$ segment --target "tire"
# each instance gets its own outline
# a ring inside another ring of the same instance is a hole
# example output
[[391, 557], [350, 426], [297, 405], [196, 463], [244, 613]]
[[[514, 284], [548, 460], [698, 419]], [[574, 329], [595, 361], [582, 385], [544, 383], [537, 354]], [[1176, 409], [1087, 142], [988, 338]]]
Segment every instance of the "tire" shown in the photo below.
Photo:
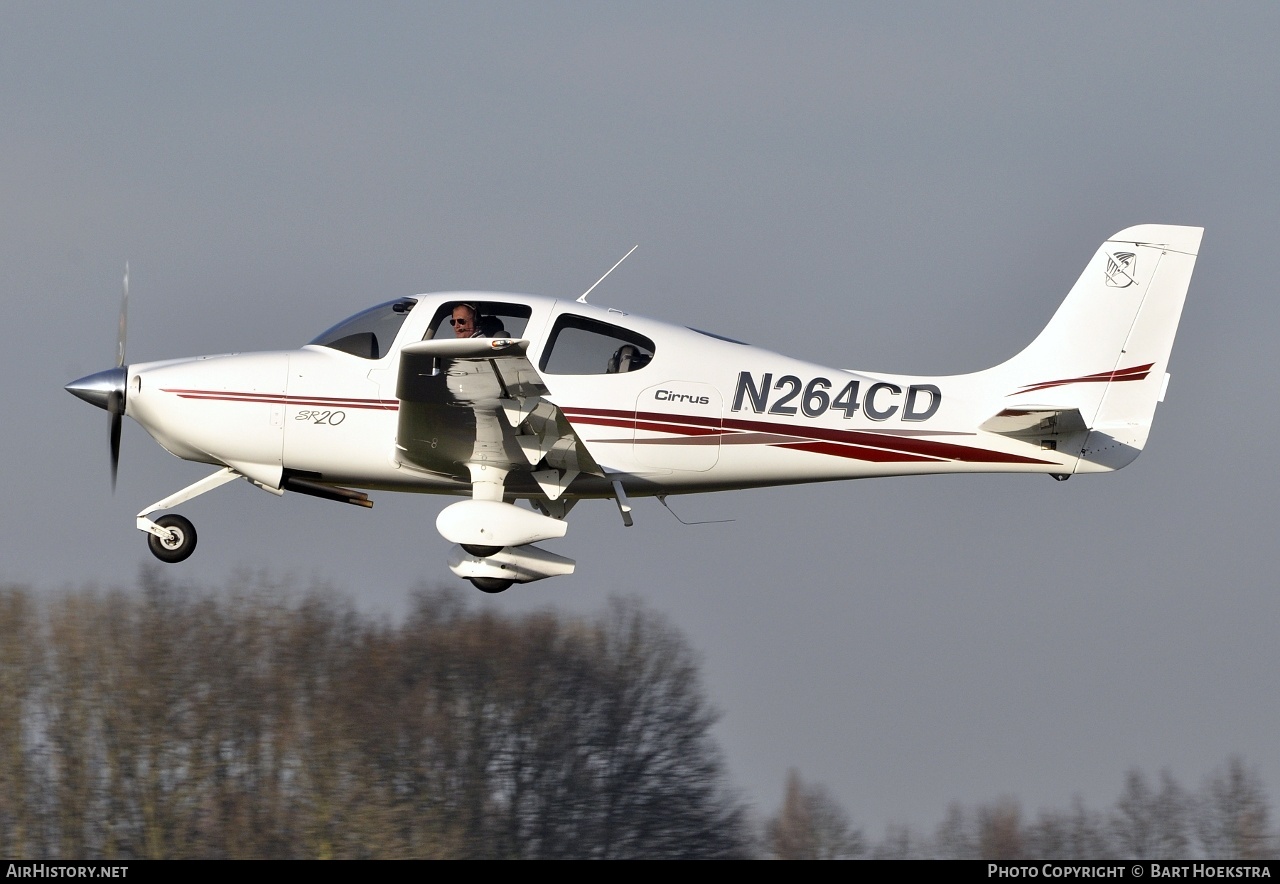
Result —
[[484, 558], [492, 556], [501, 551], [504, 548], [500, 546], [469, 544], [461, 544], [462, 548], [468, 553], [479, 558]]
[[185, 560], [194, 552], [197, 541], [197, 534], [191, 522], [182, 516], [171, 514], [156, 519], [155, 523], [169, 532], [169, 537], [165, 540], [153, 534], [148, 534], [148, 546], [153, 555], [160, 560], [167, 563], [177, 563]]
[[483, 592], [492, 594], [501, 593], [510, 587], [514, 581], [509, 579], [494, 578], [488, 577], [472, 577], [470, 580], [476, 588]]

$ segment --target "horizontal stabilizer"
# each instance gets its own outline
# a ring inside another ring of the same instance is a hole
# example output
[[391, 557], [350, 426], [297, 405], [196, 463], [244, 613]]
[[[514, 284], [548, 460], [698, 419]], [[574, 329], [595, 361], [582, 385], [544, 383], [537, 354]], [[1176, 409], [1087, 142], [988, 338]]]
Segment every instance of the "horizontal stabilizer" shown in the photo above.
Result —
[[1079, 409], [1031, 406], [1022, 406], [1014, 408], [1006, 408], [980, 425], [981, 430], [1011, 437], [1029, 437], [1044, 438], [1069, 435], [1086, 431], [1088, 428]]

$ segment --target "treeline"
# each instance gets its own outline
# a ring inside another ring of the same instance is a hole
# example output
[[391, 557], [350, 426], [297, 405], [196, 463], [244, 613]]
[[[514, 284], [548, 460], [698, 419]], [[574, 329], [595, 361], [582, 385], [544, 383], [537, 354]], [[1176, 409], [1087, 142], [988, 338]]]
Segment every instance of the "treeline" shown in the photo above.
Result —
[[633, 602], [614, 602], [594, 620], [551, 613], [513, 615], [475, 609], [452, 591], [419, 592], [402, 622], [380, 622], [323, 593], [294, 597], [261, 586], [215, 594], [177, 587], [146, 571], [137, 590], [38, 596], [20, 587], [0, 587], [0, 855], [16, 858], [565, 858], [690, 857], [1048, 859], [1254, 859], [1280, 855], [1280, 838], [1270, 827], [1268, 795], [1256, 773], [1234, 756], [1193, 791], [1164, 770], [1155, 781], [1136, 768], [1128, 773], [1113, 807], [1095, 812], [1078, 800], [1068, 809], [1027, 814], [1013, 797], [973, 806], [953, 804], [932, 833], [892, 825], [878, 841], [864, 835], [826, 788], [791, 773], [778, 811], [758, 824], [728, 785], [695, 655], [673, 626]]
[[954, 803], [931, 836], [901, 825], [889, 826], [882, 840], [871, 843], [824, 786], [804, 782], [795, 770], [790, 771], [782, 805], [765, 825], [765, 849], [772, 857], [788, 859], [868, 858], [885, 859], [1084, 860], [1176, 860], [1187, 859], [1232, 860], [1275, 859], [1280, 853], [1280, 835], [1269, 828], [1269, 800], [1259, 777], [1239, 757], [1232, 757], [1194, 792], [1186, 789], [1165, 769], [1155, 783], [1138, 768], [1128, 771], [1117, 802], [1107, 811], [1090, 810], [1077, 798], [1068, 810], [1040, 810], [1033, 818], [1025, 815], [1018, 800], [1008, 797], [970, 807]]
[[548, 613], [520, 616], [475, 611], [450, 593], [421, 593], [400, 626], [376, 622], [338, 602], [314, 595], [290, 602], [263, 592], [216, 596], [183, 591], [146, 574], [141, 592], [73, 593], [42, 602], [22, 588], [0, 589], [0, 855], [16, 858], [308, 857], [728, 857], [752, 855], [755, 846], [745, 807], [728, 789], [695, 659], [684, 639], [660, 617], [629, 603], [615, 603], [597, 620], [581, 620]]

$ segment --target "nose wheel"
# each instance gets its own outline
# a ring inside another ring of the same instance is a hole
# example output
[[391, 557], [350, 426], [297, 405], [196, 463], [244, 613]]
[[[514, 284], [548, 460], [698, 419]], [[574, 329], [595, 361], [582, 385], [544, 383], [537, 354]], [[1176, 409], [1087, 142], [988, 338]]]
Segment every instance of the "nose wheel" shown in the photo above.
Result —
[[197, 535], [193, 525], [188, 519], [176, 514], [169, 514], [155, 520], [155, 524], [164, 530], [163, 536], [152, 533], [148, 533], [148, 547], [155, 557], [166, 563], [176, 563], [187, 559], [196, 549]]

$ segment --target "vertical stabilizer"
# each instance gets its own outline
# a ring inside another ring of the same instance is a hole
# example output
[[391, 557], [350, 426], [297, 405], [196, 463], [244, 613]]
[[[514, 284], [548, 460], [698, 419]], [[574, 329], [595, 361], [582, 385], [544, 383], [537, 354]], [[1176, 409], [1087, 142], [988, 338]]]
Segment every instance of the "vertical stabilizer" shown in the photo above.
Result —
[[1203, 232], [1202, 228], [1161, 225], [1142, 225], [1119, 232], [1103, 244], [1048, 325], [1025, 350], [990, 372], [994, 390], [1004, 390], [1004, 408], [1078, 410], [1086, 427], [1076, 473], [1116, 470], [1133, 460], [1145, 445], [1157, 402], [1163, 397], [1168, 361]]

